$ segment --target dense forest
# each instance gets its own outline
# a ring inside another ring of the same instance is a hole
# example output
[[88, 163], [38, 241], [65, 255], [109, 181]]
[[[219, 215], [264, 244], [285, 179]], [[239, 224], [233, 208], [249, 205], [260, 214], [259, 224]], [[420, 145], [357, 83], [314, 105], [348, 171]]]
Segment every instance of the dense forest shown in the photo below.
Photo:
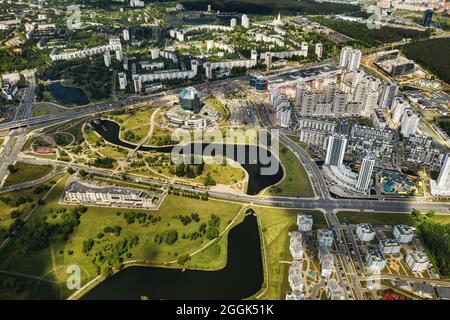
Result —
[[435, 223], [429, 222], [423, 222], [418, 227], [419, 232], [424, 245], [429, 251], [433, 257], [435, 265], [443, 276], [450, 276], [450, 225], [443, 225]]
[[[63, 79], [72, 81], [73, 85], [83, 89], [91, 99], [96, 100], [104, 99], [109, 97], [111, 93], [111, 86], [113, 73], [108, 71], [109, 69], [104, 66], [103, 55], [95, 57], [65, 61], [55, 61], [47, 68], [41, 72], [38, 73], [38, 76], [42, 81]], [[114, 59], [112, 62], [112, 68], [120, 69], [121, 63]]]
[[[280, 12], [278, 11], [302, 14], [343, 14], [359, 16], [365, 16], [365, 13], [357, 6], [349, 4], [335, 3], [317, 3], [313, 0], [303, 0], [299, 1], [293, 0], [181, 0], [180, 3], [184, 5], [187, 10], [206, 10], [208, 5], [211, 4], [214, 11], [219, 10], [223, 12], [234, 12], [254, 14], [274, 14]], [[92, 8], [100, 8], [111, 11], [116, 7], [123, 7], [122, 3], [109, 0], [79, 0], [78, 3]], [[144, 0], [145, 3], [160, 2], [173, 2], [173, 0]]]
[[373, 47], [384, 44], [400, 41], [405, 38], [418, 39], [428, 39], [431, 31], [421, 31], [399, 28], [385, 27], [381, 27], [381, 29], [370, 29], [361, 23], [321, 17], [311, 19], [323, 25], [348, 36], [359, 42], [367, 47]]
[[435, 74], [444, 81], [450, 83], [450, 38], [440, 38], [438, 39], [432, 39], [408, 44], [403, 47], [403, 52], [406, 56], [430, 71]]
[[208, 4], [212, 5], [213, 10], [219, 10], [223, 12], [235, 12], [255, 14], [274, 14], [280, 11], [300, 14], [334, 14], [347, 13], [345, 14], [355, 13], [360, 11], [359, 7], [353, 5], [334, 3], [317, 3], [312, 0], [293, 1], [291, 0], [182, 0], [181, 3], [189, 10], [206, 10]]

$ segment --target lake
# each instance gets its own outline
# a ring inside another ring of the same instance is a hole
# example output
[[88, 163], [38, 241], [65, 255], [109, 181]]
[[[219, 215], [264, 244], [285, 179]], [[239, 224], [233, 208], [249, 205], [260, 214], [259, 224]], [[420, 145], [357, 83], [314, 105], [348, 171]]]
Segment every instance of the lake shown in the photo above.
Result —
[[47, 86], [49, 91], [52, 95], [57, 101], [59, 103], [63, 105], [75, 105], [79, 106], [88, 104], [89, 100], [87, 96], [83, 90], [79, 88], [65, 86], [60, 83], [52, 83]]
[[97, 299], [108, 300], [135, 300], [144, 295], [153, 300], [166, 299], [170, 300], [193, 299], [244, 299], [256, 293], [261, 287], [264, 281], [259, 231], [256, 217], [248, 214], [242, 222], [230, 230], [228, 240], [228, 255], [226, 268], [216, 271], [203, 271], [174, 269], [155, 267], [143, 267], [137, 266], [127, 268], [105, 280], [84, 295], [81, 299], [93, 300]]

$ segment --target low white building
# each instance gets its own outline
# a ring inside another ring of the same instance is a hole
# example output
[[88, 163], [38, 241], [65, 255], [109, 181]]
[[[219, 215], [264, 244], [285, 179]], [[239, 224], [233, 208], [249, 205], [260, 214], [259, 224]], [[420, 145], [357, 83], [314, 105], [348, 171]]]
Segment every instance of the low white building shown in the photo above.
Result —
[[297, 222], [298, 230], [301, 232], [308, 232], [312, 230], [313, 224], [313, 216], [311, 215], [298, 214], [297, 217]]
[[373, 240], [375, 236], [375, 231], [372, 225], [367, 223], [361, 223], [359, 224], [358, 224], [356, 229], [356, 233], [360, 241], [368, 242]]
[[389, 254], [396, 254], [400, 252], [401, 247], [396, 239], [392, 238], [383, 238], [385, 239], [381, 239], [378, 245], [378, 248], [384, 255]]
[[395, 225], [393, 231], [393, 233], [397, 241], [401, 244], [406, 244], [412, 241], [414, 237], [414, 234], [415, 228], [407, 225]]
[[430, 264], [428, 259], [426, 255], [423, 251], [415, 251], [408, 253], [408, 254], [405, 259], [406, 263], [412, 272], [421, 272], [427, 270]]
[[106, 206], [142, 207], [143, 208], [147, 208], [154, 207], [153, 198], [151, 197], [147, 198], [141, 190], [118, 187], [115, 186], [106, 188], [89, 186], [73, 181], [66, 187], [64, 194], [64, 202], [78, 204]]
[[372, 271], [379, 271], [383, 270], [386, 266], [387, 261], [381, 251], [377, 249], [371, 249], [367, 251], [365, 258], [366, 262], [368, 266], [368, 270]]

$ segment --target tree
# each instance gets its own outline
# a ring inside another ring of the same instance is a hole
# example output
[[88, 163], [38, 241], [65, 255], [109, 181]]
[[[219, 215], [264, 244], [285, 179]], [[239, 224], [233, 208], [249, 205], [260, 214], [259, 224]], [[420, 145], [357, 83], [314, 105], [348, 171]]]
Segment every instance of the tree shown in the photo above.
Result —
[[411, 211], [412, 216], [417, 217], [419, 217], [421, 215], [421, 211], [418, 209], [414, 209], [416, 208], [412, 209], [412, 213]]
[[435, 216], [435, 211], [433, 210], [429, 210], [426, 215], [427, 215], [427, 217], [431, 218]]
[[113, 271], [110, 265], [109, 265], [105, 263], [101, 268], [100, 273], [104, 278], [107, 278], [112, 275]]
[[87, 172], [83, 169], [82, 168], [79, 172], [79, 175], [84, 178], [85, 177], [90, 173]]
[[177, 263], [181, 265], [185, 265], [191, 258], [192, 257], [188, 254], [184, 254], [186, 255], [182, 255], [177, 258]]
[[67, 170], [67, 172], [70, 174], [72, 174], [76, 171], [71, 167], [70, 166]]
[[7, 166], [7, 170], [12, 174], [17, 172], [18, 170], [18, 169], [15, 165], [11, 164]]
[[217, 228], [213, 227], [209, 227], [206, 231], [206, 235], [207, 239], [211, 240], [218, 237], [219, 236], [219, 232]]
[[204, 179], [204, 185], [207, 186], [212, 186], [216, 185], [216, 182], [211, 176], [209, 172], [206, 177]]
[[177, 165], [176, 170], [176, 174], [178, 177], [182, 177], [185, 176], [186, 172], [185, 168], [185, 164], [184, 163], [180, 163], [182, 164]]

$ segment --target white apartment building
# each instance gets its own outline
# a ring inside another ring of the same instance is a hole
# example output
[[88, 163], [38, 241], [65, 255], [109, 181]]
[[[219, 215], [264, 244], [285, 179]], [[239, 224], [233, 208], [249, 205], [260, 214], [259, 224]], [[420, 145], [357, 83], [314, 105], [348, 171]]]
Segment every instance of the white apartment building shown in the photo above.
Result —
[[386, 108], [390, 109], [393, 102], [398, 93], [399, 85], [393, 82], [389, 82], [384, 85], [383, 88], [382, 92], [379, 99], [379, 106], [382, 108]]
[[244, 28], [248, 29], [250, 26], [250, 21], [247, 15], [243, 14], [245, 15], [242, 15], [241, 20], [241, 26]]
[[105, 52], [104, 55], [104, 63], [106, 67], [110, 67], [111, 63], [111, 57], [110, 52]]
[[365, 193], [369, 191], [371, 183], [371, 179], [375, 163], [375, 159], [373, 155], [374, 154], [369, 153], [363, 158], [361, 166], [358, 177], [358, 180], [356, 185], [356, 189], [360, 191]]
[[392, 118], [394, 122], [398, 124], [401, 121], [406, 110], [410, 109], [410, 105], [409, 102], [401, 97], [396, 97], [393, 102], [392, 104], [391, 111]]
[[289, 127], [291, 116], [292, 110], [290, 102], [285, 95], [281, 94], [278, 88], [272, 87], [269, 91], [269, 99], [271, 103], [272, 107], [276, 113], [276, 117], [277, 123], [280, 127]]
[[321, 149], [322, 150], [326, 150], [329, 142], [330, 132], [323, 130], [319, 129], [315, 129], [305, 128], [300, 131], [299, 136], [299, 141], [307, 144], [315, 146]]
[[290, 247], [289, 245], [290, 252], [294, 260], [301, 260], [303, 256], [303, 246], [302, 241], [303, 241], [302, 237], [302, 233], [298, 231], [292, 231], [294, 232], [289, 232], [290, 240]]
[[408, 253], [405, 259], [406, 263], [412, 272], [421, 272], [427, 270], [430, 264], [430, 263], [426, 255], [423, 251], [414, 251], [409, 253]]
[[375, 271], [379, 271], [383, 270], [386, 266], [387, 261], [379, 249], [371, 249], [367, 251], [365, 258], [366, 262], [368, 266], [368, 270], [373, 272]]
[[135, 91], [136, 94], [140, 94], [142, 91], [142, 81], [140, 76], [135, 74], [135, 75], [132, 76], [133, 83]]
[[415, 233], [415, 228], [407, 225], [395, 225], [393, 230], [393, 234], [397, 241], [401, 244], [405, 244], [409, 243], [413, 240]]
[[339, 284], [333, 279], [331, 279], [327, 281], [326, 288], [326, 294], [329, 300], [345, 300], [345, 292], [343, 288], [339, 286]]
[[63, 60], [70, 60], [78, 58], [83, 58], [100, 54], [121, 49], [122, 48], [120, 38], [111, 38], [108, 45], [101, 46], [75, 51], [65, 52], [58, 54], [55, 53], [56, 49], [51, 52], [50, 57], [52, 61]]
[[142, 68], [142, 69], [146, 70], [163, 69], [164, 67], [164, 62], [157, 62], [141, 61], [140, 64]]
[[130, 36], [129, 31], [128, 29], [123, 29], [122, 34], [123, 32], [123, 39], [124, 41], [128, 41], [130, 40]]
[[126, 73], [122, 72], [121, 72], [119, 73], [118, 74], [119, 86], [120, 90], [125, 90], [127, 86], [127, 78]]
[[158, 48], [152, 48], [151, 51], [151, 59], [154, 60], [158, 59], [160, 55], [160, 49]]
[[308, 232], [312, 230], [313, 224], [313, 216], [311, 215], [298, 214], [297, 217], [297, 222], [298, 230], [301, 232]]
[[271, 43], [275, 44], [280, 47], [284, 47], [285, 43], [282, 37], [278, 36], [279, 35], [273, 36], [262, 33], [255, 33], [255, 41], [258, 42]]
[[341, 51], [339, 65], [340, 67], [345, 68], [350, 71], [351, 71], [355, 70], [359, 68], [362, 55], [361, 51], [357, 49], [353, 49], [352, 47], [344, 47]]
[[300, 292], [304, 290], [304, 282], [302, 276], [302, 262], [299, 260], [294, 260], [290, 266], [289, 268], [288, 277], [288, 281], [292, 291], [296, 292]]
[[334, 263], [334, 256], [331, 254], [329, 253], [322, 256], [320, 260], [321, 273], [321, 277], [327, 278], [331, 277], [332, 273], [333, 273], [335, 268]]
[[378, 248], [384, 255], [392, 254], [396, 254], [400, 252], [401, 247], [397, 241], [396, 239], [390, 238], [383, 238], [385, 239], [381, 239], [379, 243]]
[[321, 43], [317, 43], [315, 47], [315, 54], [317, 58], [321, 59], [323, 55], [323, 45]]
[[447, 153], [442, 164], [439, 175], [437, 180], [432, 180], [430, 184], [431, 186], [431, 193], [434, 195], [450, 195], [450, 154], [448, 153]]
[[374, 239], [376, 234], [374, 229], [372, 225], [367, 223], [361, 223], [357, 225], [356, 229], [356, 233], [360, 241], [368, 242], [373, 240]]
[[416, 133], [420, 120], [420, 116], [415, 112], [411, 109], [407, 109], [404, 113], [401, 119], [400, 126], [401, 124], [401, 133], [404, 137], [408, 137]]
[[317, 238], [319, 246], [319, 247], [330, 248], [332, 247], [333, 243], [333, 234], [331, 230], [327, 229], [319, 229], [317, 233]]

